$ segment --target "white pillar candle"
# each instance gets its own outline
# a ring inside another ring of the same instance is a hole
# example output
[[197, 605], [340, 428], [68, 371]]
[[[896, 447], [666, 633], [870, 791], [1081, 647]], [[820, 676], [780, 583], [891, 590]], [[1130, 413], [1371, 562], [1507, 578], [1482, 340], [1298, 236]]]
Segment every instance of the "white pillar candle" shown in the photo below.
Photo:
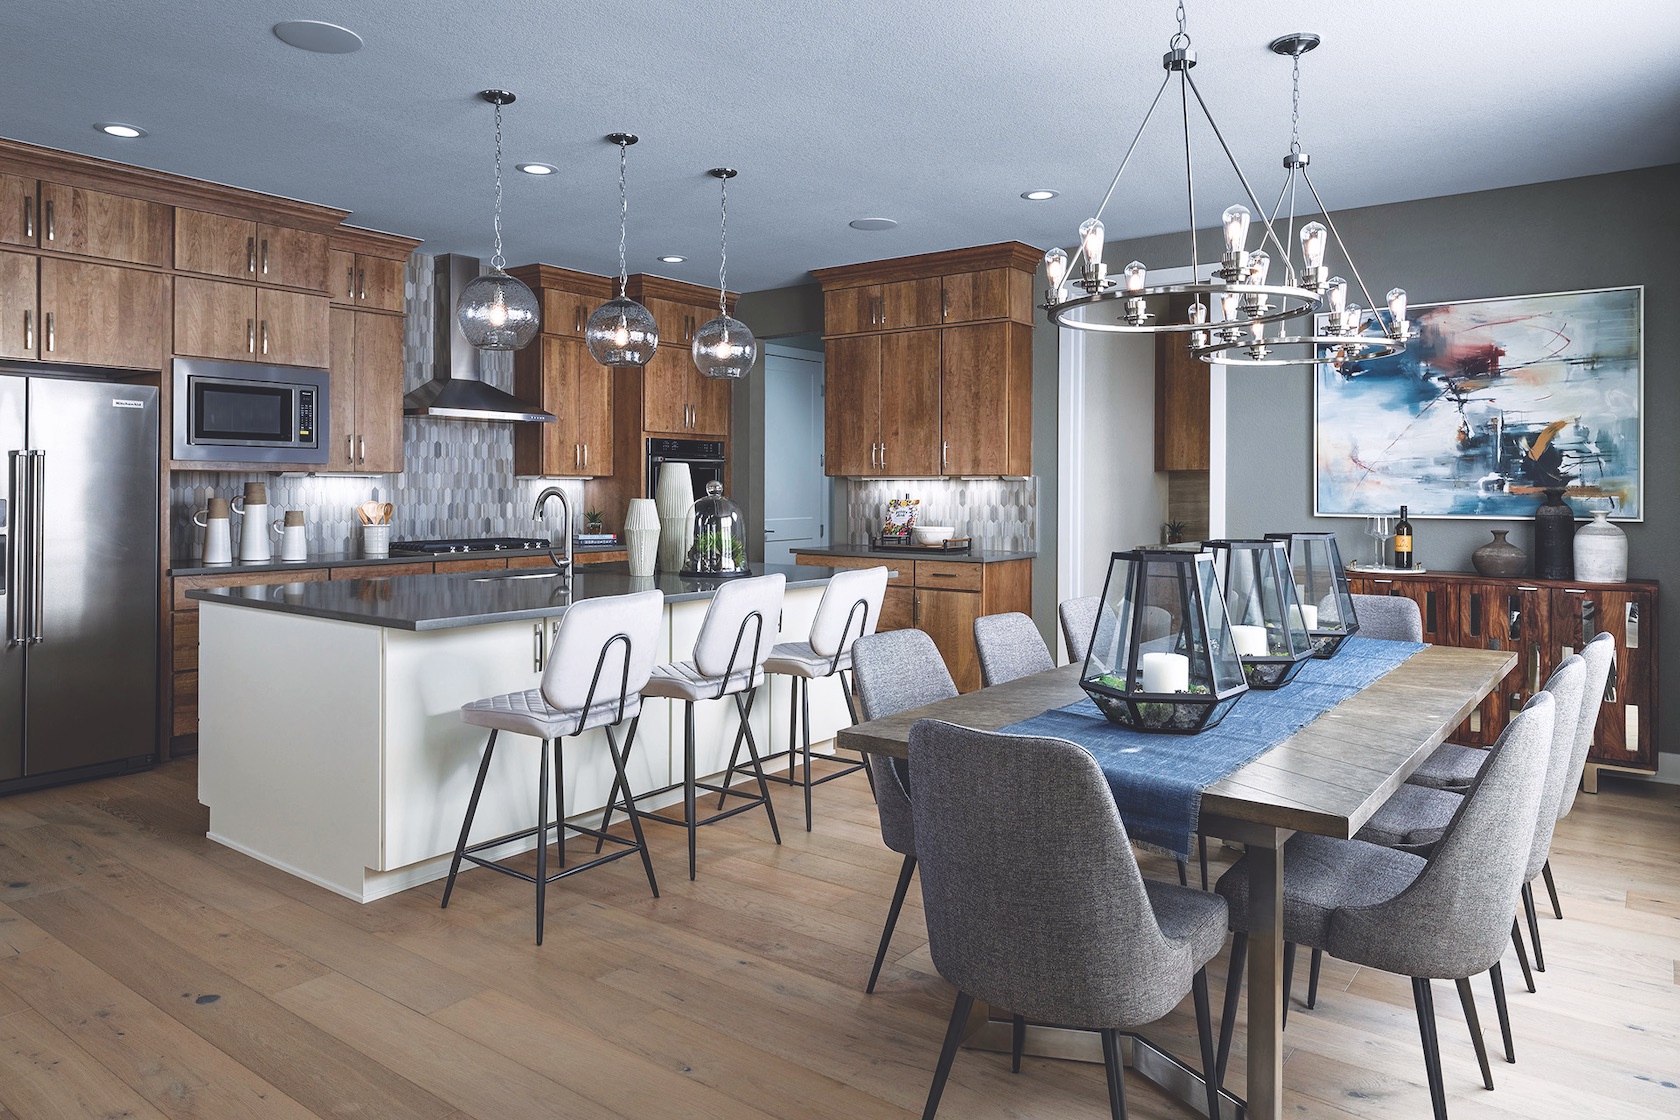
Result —
[[1268, 646], [1265, 627], [1254, 625], [1231, 625], [1231, 633], [1237, 652], [1240, 656], [1263, 657], [1268, 655]]
[[1289, 608], [1291, 623], [1293, 627], [1310, 630], [1318, 628], [1318, 611], [1316, 606], [1307, 605], [1293, 606]]
[[1189, 660], [1187, 656], [1168, 652], [1146, 652], [1140, 656], [1140, 667], [1142, 679], [1142, 690], [1146, 693], [1157, 694], [1189, 692]]

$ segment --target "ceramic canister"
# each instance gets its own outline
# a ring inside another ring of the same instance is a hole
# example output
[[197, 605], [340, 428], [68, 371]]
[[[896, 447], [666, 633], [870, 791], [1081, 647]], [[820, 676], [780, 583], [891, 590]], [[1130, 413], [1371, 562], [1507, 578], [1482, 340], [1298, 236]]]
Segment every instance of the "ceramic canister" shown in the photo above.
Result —
[[676, 572], [682, 568], [691, 542], [690, 518], [694, 501], [692, 478], [688, 463], [666, 463], [661, 466], [656, 489], [656, 503], [661, 526], [659, 553], [659, 567], [665, 571]]
[[1575, 528], [1573, 509], [1563, 499], [1563, 490], [1553, 489], [1545, 491], [1545, 501], [1535, 512], [1534, 551], [1535, 576], [1542, 579], [1573, 579], [1573, 557], [1572, 540]]
[[230, 502], [224, 498], [209, 498], [207, 509], [197, 511], [194, 516], [194, 523], [205, 529], [205, 534], [202, 561], [205, 565], [230, 564], [232, 560], [230, 517]]
[[1592, 522], [1576, 531], [1573, 544], [1574, 579], [1581, 582], [1598, 583], [1618, 583], [1627, 580], [1628, 543], [1625, 531], [1608, 521], [1608, 510], [1594, 510]]
[[630, 501], [624, 524], [629, 571], [632, 577], [648, 577], [654, 574], [661, 533], [661, 527], [655, 499], [637, 498]]
[[270, 527], [268, 515], [266, 484], [258, 482], [246, 482], [242, 498], [234, 499], [231, 504], [233, 511], [243, 517], [240, 536], [239, 559], [243, 562], [268, 562], [272, 556], [269, 537]]
[[281, 534], [281, 549], [280, 560], [287, 562], [301, 562], [307, 560], [307, 532], [304, 521], [304, 514], [302, 510], [287, 510], [282, 519], [275, 522], [275, 527]]

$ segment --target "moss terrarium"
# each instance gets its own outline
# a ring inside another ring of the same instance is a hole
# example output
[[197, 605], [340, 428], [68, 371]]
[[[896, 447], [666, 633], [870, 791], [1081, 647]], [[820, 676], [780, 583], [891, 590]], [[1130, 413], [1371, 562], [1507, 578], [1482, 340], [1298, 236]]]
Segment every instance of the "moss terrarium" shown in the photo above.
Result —
[[752, 574], [746, 564], [744, 525], [739, 506], [723, 496], [721, 483], [714, 480], [707, 484], [706, 495], [694, 502], [693, 513], [694, 536], [681, 574], [687, 576], [727, 577]]

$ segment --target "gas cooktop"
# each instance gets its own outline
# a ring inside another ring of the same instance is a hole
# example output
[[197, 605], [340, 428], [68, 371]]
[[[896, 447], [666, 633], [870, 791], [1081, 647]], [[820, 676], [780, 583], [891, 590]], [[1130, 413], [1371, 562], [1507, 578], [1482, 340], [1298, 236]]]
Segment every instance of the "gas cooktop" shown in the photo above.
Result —
[[390, 545], [390, 552], [414, 555], [422, 555], [540, 549], [549, 547], [550, 543], [545, 539], [505, 537], [483, 537], [441, 540], [393, 541]]

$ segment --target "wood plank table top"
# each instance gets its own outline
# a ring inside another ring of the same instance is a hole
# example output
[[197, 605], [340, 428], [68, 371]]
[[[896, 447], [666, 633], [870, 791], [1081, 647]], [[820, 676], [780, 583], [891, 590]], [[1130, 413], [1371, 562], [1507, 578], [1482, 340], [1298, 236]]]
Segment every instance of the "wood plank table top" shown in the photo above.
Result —
[[[1287, 829], [1349, 838], [1499, 683], [1518, 662], [1514, 652], [1429, 645], [1395, 669], [1205, 791], [1200, 810], [1206, 831], [1237, 841], [1247, 825]], [[1069, 665], [840, 730], [836, 744], [843, 749], [907, 757], [910, 726], [920, 718], [933, 718], [993, 731], [1085, 697], [1078, 685], [1080, 665]], [[1238, 827], [1219, 829], [1225, 821]]]

